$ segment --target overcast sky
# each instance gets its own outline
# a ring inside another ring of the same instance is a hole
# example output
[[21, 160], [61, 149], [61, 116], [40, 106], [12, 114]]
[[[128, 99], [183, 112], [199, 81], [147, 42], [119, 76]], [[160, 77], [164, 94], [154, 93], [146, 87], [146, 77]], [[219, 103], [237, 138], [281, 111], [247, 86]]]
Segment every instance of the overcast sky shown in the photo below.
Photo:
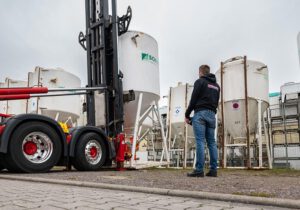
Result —
[[[118, 0], [119, 16], [125, 14], [127, 5], [131, 5], [133, 12], [133, 17], [130, 29], [142, 31], [148, 33], [158, 40], [159, 48], [160, 72], [161, 88], [161, 95], [166, 95], [170, 86], [175, 86], [179, 81], [193, 83], [197, 76], [197, 69], [200, 64], [209, 64], [214, 72], [218, 69], [221, 61], [239, 55], [247, 55], [249, 59], [258, 60], [268, 65], [270, 73], [270, 92], [277, 91], [283, 83], [292, 81], [300, 82], [300, 72], [297, 45], [297, 35], [300, 30], [300, 0], [180, 0]], [[85, 15], [84, 0], [0, 0], [0, 82], [7, 77], [15, 79], [27, 79], [27, 71], [32, 71], [37, 66], [53, 68], [60, 67], [81, 77], [84, 86], [86, 79], [86, 53], [79, 45], [77, 40], [79, 31], [85, 31]]]

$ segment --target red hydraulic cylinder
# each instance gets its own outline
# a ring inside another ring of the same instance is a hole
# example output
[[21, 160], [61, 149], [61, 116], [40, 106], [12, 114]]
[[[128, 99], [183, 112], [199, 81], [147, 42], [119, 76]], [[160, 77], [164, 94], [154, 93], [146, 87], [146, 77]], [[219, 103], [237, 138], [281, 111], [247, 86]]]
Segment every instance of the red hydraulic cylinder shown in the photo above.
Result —
[[30, 88], [25, 87], [23, 88], [0, 88], [0, 95], [9, 95], [26, 94], [33, 94], [44, 93], [48, 93], [48, 88], [46, 87], [28, 87]]
[[0, 117], [7, 118], [12, 117], [12, 115], [8, 114], [6, 114], [0, 113]]
[[124, 170], [125, 153], [126, 146], [125, 141], [125, 134], [119, 134], [117, 137], [118, 142], [118, 146], [116, 160], [117, 166], [117, 170]]
[[28, 99], [30, 98], [30, 94], [16, 94], [14, 95], [0, 95], [0, 101], [3, 100], [15, 100], [24, 99]]

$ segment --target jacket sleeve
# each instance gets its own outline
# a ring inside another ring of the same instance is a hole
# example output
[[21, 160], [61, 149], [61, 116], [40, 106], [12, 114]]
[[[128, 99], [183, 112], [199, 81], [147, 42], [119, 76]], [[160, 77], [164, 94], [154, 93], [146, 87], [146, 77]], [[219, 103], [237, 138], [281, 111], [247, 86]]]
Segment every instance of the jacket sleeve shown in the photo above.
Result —
[[194, 88], [192, 94], [189, 105], [185, 113], [185, 117], [188, 118], [190, 118], [190, 115], [191, 113], [194, 109], [196, 105], [197, 101], [198, 98], [202, 88], [203, 83], [204, 82], [200, 80], [202, 79], [197, 79], [199, 80], [196, 80], [194, 84]]

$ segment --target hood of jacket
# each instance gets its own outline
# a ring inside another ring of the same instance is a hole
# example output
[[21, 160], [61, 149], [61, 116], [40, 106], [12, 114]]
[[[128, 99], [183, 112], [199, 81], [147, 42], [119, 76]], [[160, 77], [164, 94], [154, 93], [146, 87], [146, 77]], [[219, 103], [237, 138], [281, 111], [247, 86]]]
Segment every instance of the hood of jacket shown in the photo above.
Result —
[[210, 73], [206, 75], [201, 77], [202, 78], [206, 79], [207, 81], [212, 83], [216, 83], [216, 78], [214, 74]]

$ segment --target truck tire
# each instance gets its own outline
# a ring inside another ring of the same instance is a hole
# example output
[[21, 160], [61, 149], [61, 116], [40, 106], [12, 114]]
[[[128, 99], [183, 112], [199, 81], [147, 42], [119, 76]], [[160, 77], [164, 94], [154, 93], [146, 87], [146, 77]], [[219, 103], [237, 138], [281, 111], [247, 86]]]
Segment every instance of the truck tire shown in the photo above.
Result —
[[101, 169], [105, 162], [107, 153], [105, 143], [103, 138], [97, 134], [93, 132], [89, 132], [81, 136], [77, 141], [78, 141], [75, 148], [75, 157], [71, 159], [72, 163], [72, 164], [77, 170], [82, 171], [95, 171]]
[[15, 130], [11, 137], [8, 148], [8, 153], [4, 157], [4, 162], [7, 169], [12, 172], [25, 172], [30, 173], [41, 172], [45, 172], [49, 171], [52, 167], [56, 165], [60, 159], [62, 154], [62, 143], [60, 138], [56, 131], [49, 125], [45, 123], [39, 122], [26, 122], [15, 129]]

